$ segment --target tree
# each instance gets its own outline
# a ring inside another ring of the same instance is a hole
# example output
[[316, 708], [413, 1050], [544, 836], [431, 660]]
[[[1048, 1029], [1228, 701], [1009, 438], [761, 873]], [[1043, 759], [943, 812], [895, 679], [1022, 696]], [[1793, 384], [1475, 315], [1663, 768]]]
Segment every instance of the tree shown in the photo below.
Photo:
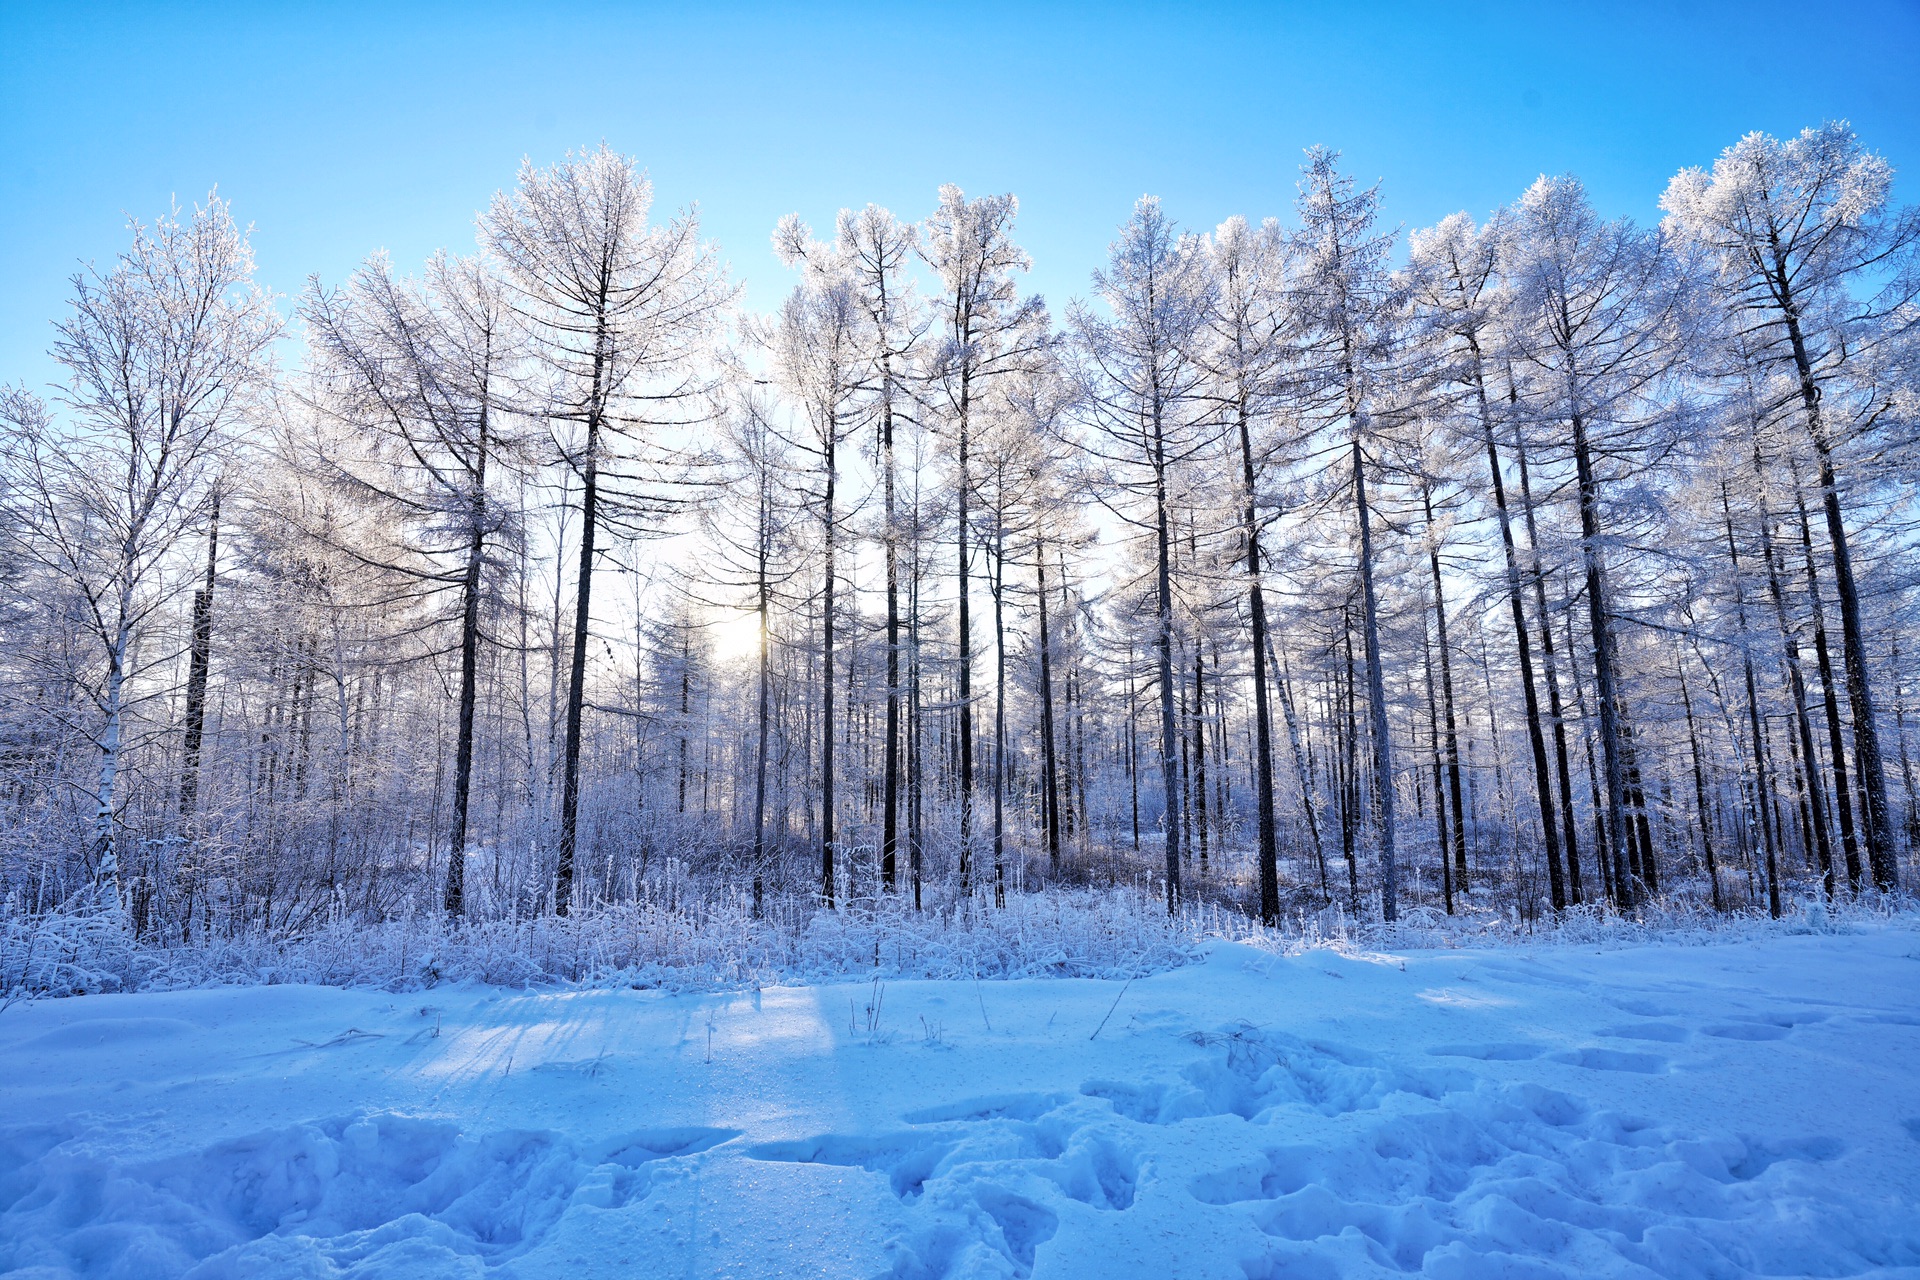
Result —
[[[1548, 760], [1523, 597], [1522, 578], [1497, 437], [1497, 398], [1488, 391], [1490, 365], [1497, 352], [1488, 348], [1500, 341], [1496, 320], [1502, 303], [1499, 274], [1502, 244], [1508, 234], [1504, 218], [1478, 229], [1465, 214], [1456, 214], [1412, 237], [1411, 256], [1416, 305], [1449, 350], [1444, 368], [1463, 393], [1467, 417], [1485, 449], [1490, 484], [1501, 540], [1506, 584], [1535, 776], [1535, 786], [1554, 909], [1559, 910], [1579, 898], [1577, 843], [1572, 820], [1571, 782], [1557, 682], [1550, 664], [1547, 671], [1558, 750], [1559, 784], [1566, 807], [1566, 870], [1561, 863], [1561, 825], [1556, 819], [1553, 775]], [[1456, 870], [1464, 877], [1466, 866], [1456, 796]], [[1550, 638], [1550, 621], [1542, 615], [1543, 637]], [[1566, 872], [1572, 871], [1571, 896]]]
[[975, 407], [985, 384], [1025, 366], [1048, 339], [1045, 306], [1038, 297], [1019, 298], [1013, 276], [1028, 269], [1031, 261], [1011, 238], [1019, 202], [1011, 195], [988, 195], [969, 201], [957, 185], [941, 186], [938, 207], [922, 228], [917, 248], [941, 284], [924, 374], [940, 425], [953, 452], [956, 529], [957, 678], [961, 888], [964, 893], [971, 885], [974, 772], [969, 510], [973, 486], [971, 463]]
[[1105, 319], [1079, 303], [1068, 314], [1083, 362], [1081, 398], [1093, 428], [1108, 442], [1121, 493], [1147, 507], [1149, 513], [1122, 513], [1131, 524], [1151, 531], [1154, 560], [1156, 645], [1161, 713], [1161, 764], [1166, 830], [1165, 868], [1167, 908], [1172, 915], [1181, 897], [1180, 743], [1175, 710], [1172, 491], [1174, 469], [1200, 453], [1208, 439], [1202, 424], [1200, 389], [1205, 371], [1194, 358], [1210, 302], [1206, 254], [1198, 238], [1179, 232], [1153, 197], [1142, 197], [1109, 249], [1107, 266], [1095, 274], [1093, 287], [1113, 318]]
[[1394, 237], [1376, 233], [1378, 186], [1355, 192], [1353, 180], [1337, 170], [1338, 153], [1315, 147], [1302, 168], [1293, 299], [1302, 336], [1301, 374], [1318, 413], [1343, 441], [1351, 466], [1350, 490], [1358, 542], [1357, 571], [1361, 607], [1380, 846], [1382, 910], [1387, 921], [1398, 919], [1395, 823], [1395, 782], [1381, 645], [1372, 512], [1367, 486], [1367, 448], [1375, 442], [1378, 384], [1391, 373], [1399, 297], [1384, 265]]
[[[822, 640], [820, 678], [821, 897], [828, 907], [835, 903], [835, 692], [836, 688], [835, 617], [839, 537], [845, 514], [838, 502], [842, 444], [860, 425], [868, 387], [869, 364], [864, 329], [867, 322], [852, 277], [824, 252], [814, 253], [807, 278], [792, 291], [764, 336], [778, 381], [799, 410], [808, 430], [804, 448], [816, 458], [820, 487], [815, 497], [822, 554]], [[775, 238], [795, 232], [790, 223]]]
[[489, 549], [514, 536], [512, 503], [492, 492], [527, 442], [509, 420], [517, 336], [503, 288], [483, 260], [435, 255], [422, 282], [398, 281], [384, 255], [369, 260], [342, 290], [326, 291], [314, 280], [302, 305], [318, 406], [351, 430], [324, 464], [357, 496], [388, 510], [408, 563], [392, 566], [419, 580], [426, 594], [457, 590], [459, 664], [455, 764], [443, 907], [450, 916], [463, 915], [483, 603], [494, 594]]
[[886, 602], [886, 709], [882, 797], [881, 882], [888, 892], [896, 887], [902, 757], [902, 733], [900, 545], [903, 529], [898, 500], [896, 437], [912, 406], [908, 381], [925, 327], [906, 270], [919, 245], [918, 228], [895, 218], [889, 210], [870, 204], [857, 213], [842, 209], [837, 222], [838, 251], [868, 322], [869, 359], [882, 489], [882, 538]]
[[556, 396], [543, 412], [566, 436], [558, 442], [563, 458], [581, 481], [581, 523], [570, 668], [566, 696], [560, 821], [553, 900], [555, 914], [568, 912], [574, 883], [592, 585], [600, 532], [643, 527], [663, 506], [643, 485], [662, 466], [662, 434], [701, 412], [705, 382], [695, 362], [729, 293], [711, 249], [698, 240], [698, 219], [689, 211], [662, 225], [648, 225], [652, 185], [634, 162], [605, 147], [574, 154], [547, 170], [524, 162], [515, 191], [498, 193], [481, 221], [482, 236], [514, 292], [515, 309], [532, 331], [535, 355], [550, 373]]
[[1212, 380], [1208, 392], [1236, 434], [1239, 453], [1240, 526], [1250, 617], [1255, 734], [1255, 789], [1261, 921], [1272, 926], [1279, 918], [1278, 859], [1272, 769], [1272, 719], [1269, 705], [1268, 626], [1262, 564], [1261, 466], [1266, 450], [1256, 453], [1255, 436], [1274, 409], [1282, 388], [1290, 334], [1284, 240], [1277, 223], [1270, 220], [1256, 230], [1237, 217], [1220, 224], [1210, 246], [1214, 282], [1206, 321], [1209, 340], [1202, 356]]
[[177, 209], [151, 226], [132, 222], [133, 245], [103, 274], [95, 268], [73, 277], [72, 315], [58, 324], [53, 353], [68, 373], [60, 399], [72, 417], [56, 421], [39, 398], [17, 388], [0, 398], [0, 459], [5, 465], [6, 526], [23, 554], [80, 592], [85, 633], [97, 646], [98, 669], [86, 689], [98, 715], [94, 739], [99, 758], [90, 859], [98, 881], [119, 889], [116, 837], [125, 736], [136, 638], [171, 596], [166, 569], [174, 547], [200, 515], [234, 431], [270, 378], [272, 344], [282, 328], [269, 296], [252, 282], [254, 266], [248, 234], [234, 224], [228, 204], [215, 194], [186, 216]]
[[1912, 265], [1920, 241], [1920, 208], [1889, 209], [1892, 166], [1863, 148], [1845, 122], [1828, 122], [1784, 142], [1755, 131], [1724, 152], [1710, 171], [1690, 167], [1674, 177], [1661, 201], [1674, 231], [1708, 248], [1717, 261], [1722, 298], [1772, 382], [1768, 397], [1795, 404], [1813, 449], [1841, 611], [1844, 664], [1854, 728], [1855, 753], [1865, 792], [1866, 839], [1874, 881], [1883, 892], [1897, 887], [1898, 873], [1859, 598], [1835, 455], [1848, 436], [1866, 431], [1888, 407], [1885, 395], [1860, 394], [1858, 370], [1917, 323], [1911, 304], [1920, 296], [1920, 273]]
[[1576, 179], [1541, 177], [1522, 198], [1515, 211], [1514, 255], [1510, 269], [1515, 298], [1513, 337], [1516, 357], [1536, 371], [1534, 413], [1569, 432], [1576, 472], [1582, 558], [1594, 665], [1596, 714], [1604, 762], [1606, 825], [1617, 904], [1627, 909], [1637, 898], [1628, 870], [1626, 831], [1629, 776], [1635, 769], [1628, 740], [1608, 568], [1603, 457], [1629, 466], [1646, 455], [1650, 422], [1645, 414], [1655, 382], [1671, 370], [1685, 348], [1678, 332], [1686, 297], [1683, 281], [1658, 234], [1640, 231], [1630, 221], [1602, 222]]

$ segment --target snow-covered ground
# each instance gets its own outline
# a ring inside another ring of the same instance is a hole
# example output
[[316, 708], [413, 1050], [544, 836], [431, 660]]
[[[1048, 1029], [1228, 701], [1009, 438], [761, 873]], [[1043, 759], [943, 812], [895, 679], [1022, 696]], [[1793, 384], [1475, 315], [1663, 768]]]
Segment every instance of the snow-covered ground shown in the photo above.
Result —
[[716, 994], [444, 988], [409, 996], [291, 986], [81, 997], [0, 1012], [0, 1272], [11, 1276], [192, 1277], [1158, 1277], [1920, 1275], [1920, 935], [1897, 925], [1855, 933], [1603, 950], [1565, 946], [1379, 954], [1318, 948], [1289, 956], [1218, 942], [1203, 963], [1138, 979], [851, 983]]

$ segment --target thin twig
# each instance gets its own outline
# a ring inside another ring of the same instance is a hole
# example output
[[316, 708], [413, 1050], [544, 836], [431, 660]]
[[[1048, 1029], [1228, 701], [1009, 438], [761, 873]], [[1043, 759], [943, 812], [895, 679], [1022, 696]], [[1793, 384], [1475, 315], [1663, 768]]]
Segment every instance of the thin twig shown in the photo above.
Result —
[[1113, 1003], [1093, 1033], [1089, 1037], [1090, 1041], [1097, 1038], [1111, 1016], [1137, 976], [1129, 978], [1117, 995]]

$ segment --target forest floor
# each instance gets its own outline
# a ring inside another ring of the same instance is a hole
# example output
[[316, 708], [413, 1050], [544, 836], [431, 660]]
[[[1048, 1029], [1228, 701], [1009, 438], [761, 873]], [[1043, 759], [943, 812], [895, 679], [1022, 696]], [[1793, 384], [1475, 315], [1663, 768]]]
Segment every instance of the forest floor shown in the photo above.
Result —
[[1247, 944], [1211, 943], [1200, 963], [1135, 979], [852, 982], [701, 994], [445, 987], [406, 996], [296, 985], [95, 996], [17, 1005], [0, 1013], [0, 1274], [19, 1277], [876, 1277], [1199, 1277], [1920, 1275], [1920, 933], [1902, 919], [1845, 932], [1607, 948], [1561, 944], [1384, 953], [1330, 945], [1283, 956]]

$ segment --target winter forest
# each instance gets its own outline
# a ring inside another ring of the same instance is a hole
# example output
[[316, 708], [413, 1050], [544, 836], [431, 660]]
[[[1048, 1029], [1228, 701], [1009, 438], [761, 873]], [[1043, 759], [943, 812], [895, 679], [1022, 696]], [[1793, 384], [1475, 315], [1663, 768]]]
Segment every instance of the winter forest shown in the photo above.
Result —
[[1292, 208], [1185, 229], [1144, 196], [1120, 222], [1083, 299], [1027, 293], [1016, 196], [943, 188], [919, 211], [849, 206], [828, 229], [787, 218], [768, 230], [793, 282], [772, 312], [747, 311], [694, 211], [656, 209], [642, 163], [603, 146], [523, 169], [476, 218], [476, 243], [276, 294], [255, 278], [246, 216], [216, 194], [131, 226], [121, 255], [80, 271], [50, 339], [64, 382], [0, 391], [1, 870], [12, 949], [48, 914], [119, 915], [133, 947], [161, 952], [411, 919], [516, 928], [621, 914], [797, 931], [822, 912], [966, 920], [1029, 900], [1125, 886], [1164, 909], [1264, 923], [1496, 914], [1525, 929], [1575, 912], [1768, 914], [1897, 896], [1916, 876], [1914, 479], [1920, 396], [1920, 211], [1890, 204], [1891, 165], [1837, 121], [1782, 139], [1755, 132], [1671, 179], [1657, 227], [1605, 216], [1573, 176], [1543, 176], [1502, 208], [1401, 234], [1334, 150], [1307, 151]]
[[1550, 7], [607, 4], [449, 6], [0, 6], [0, 608], [0, 1280], [1719, 1280], [1920, 1278], [1920, 210], [1917, 11], [1898, 0], [1852, 0], [1820, 31], [1787, 5]]

